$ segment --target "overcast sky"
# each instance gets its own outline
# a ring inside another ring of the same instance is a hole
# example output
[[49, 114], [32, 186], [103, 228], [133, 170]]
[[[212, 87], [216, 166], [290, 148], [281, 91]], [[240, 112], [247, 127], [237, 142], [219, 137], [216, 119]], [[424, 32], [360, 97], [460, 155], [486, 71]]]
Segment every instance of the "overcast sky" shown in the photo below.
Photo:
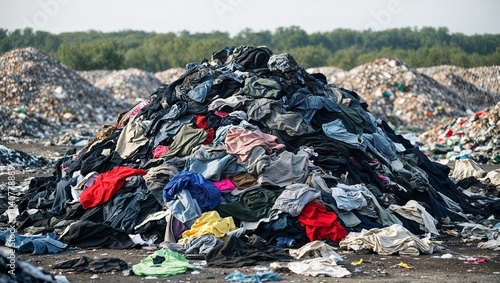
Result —
[[74, 31], [98, 30], [107, 32], [128, 29], [161, 32], [177, 32], [185, 30], [195, 32], [225, 31], [233, 35], [245, 28], [250, 28], [255, 31], [266, 30], [274, 31], [278, 27], [298, 26], [310, 33], [320, 31], [329, 31], [339, 28], [380, 30], [401, 27], [447, 27], [450, 31], [468, 34], [500, 33], [500, 1], [494, 0], [347, 0], [340, 1], [332, 0], [301, 1], [295, 0], [145, 0], [138, 1], [125, 0], [0, 0], [0, 28], [5, 28], [10, 30], [27, 27], [55, 33]]

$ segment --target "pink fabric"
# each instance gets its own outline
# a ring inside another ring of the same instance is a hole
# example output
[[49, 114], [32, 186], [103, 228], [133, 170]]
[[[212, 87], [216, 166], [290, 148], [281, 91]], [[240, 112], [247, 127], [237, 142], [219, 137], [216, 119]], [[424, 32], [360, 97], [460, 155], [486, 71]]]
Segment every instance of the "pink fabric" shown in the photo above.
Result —
[[154, 159], [158, 158], [162, 155], [168, 153], [169, 149], [168, 146], [159, 145], [152, 151], [153, 157]]
[[214, 182], [213, 182], [216, 187], [219, 188], [220, 191], [224, 191], [233, 190], [235, 189], [235, 184], [229, 179], [222, 179], [222, 180]]
[[142, 101], [134, 107], [131, 111], [129, 118], [130, 121], [132, 121], [142, 108], [143, 108], [147, 105], [153, 100], [150, 99], [148, 100], [144, 100]]
[[266, 134], [260, 131], [253, 131], [245, 129], [232, 128], [228, 130], [227, 135], [225, 140], [225, 144], [227, 148], [227, 153], [233, 155], [237, 156], [239, 162], [245, 161], [248, 157], [254, 147], [261, 146], [265, 149], [267, 153], [278, 152], [285, 148], [285, 145], [278, 143], [277, 137], [272, 135]]
[[216, 115], [223, 118], [228, 116], [229, 114], [229, 113], [224, 111], [218, 110], [214, 112]]

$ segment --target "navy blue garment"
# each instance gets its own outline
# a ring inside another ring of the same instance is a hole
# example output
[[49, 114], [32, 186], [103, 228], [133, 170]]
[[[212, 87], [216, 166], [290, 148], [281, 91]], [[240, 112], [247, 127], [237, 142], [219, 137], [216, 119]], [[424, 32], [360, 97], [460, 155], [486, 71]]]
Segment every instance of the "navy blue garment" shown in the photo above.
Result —
[[71, 186], [76, 186], [77, 184], [77, 177], [75, 177], [68, 180], [61, 180], [58, 184], [57, 186], [55, 198], [51, 209], [50, 210], [51, 214], [58, 215], [63, 213], [66, 207], [67, 202], [72, 200], [73, 199], [71, 195]]
[[127, 232], [128, 233], [132, 233], [133, 228], [144, 220], [148, 215], [157, 211], [161, 210], [161, 205], [156, 200], [153, 194], [152, 194], [147, 190], [144, 179], [140, 176], [133, 176], [127, 178], [124, 184], [118, 193], [109, 201], [103, 206], [104, 210], [103, 211], [104, 222], [114, 228], [118, 228]]
[[360, 214], [357, 210], [353, 210], [354, 213], [356, 217], [360, 220], [361, 220], [361, 223], [353, 227], [349, 227], [348, 230], [350, 232], [360, 232], [364, 229], [368, 230], [374, 228], [382, 228], [385, 226], [381, 224], [376, 222], [376, 220], [365, 215]]
[[196, 200], [202, 211], [209, 211], [214, 209], [219, 204], [221, 196], [221, 192], [212, 182], [207, 180], [200, 174], [192, 172], [182, 171], [173, 177], [165, 187], [163, 193], [163, 198], [166, 203], [175, 199], [177, 194], [184, 189], [188, 190], [192, 198]]
[[301, 88], [291, 97], [289, 101], [287, 110], [292, 110], [300, 113], [306, 123], [309, 124], [318, 110], [323, 109], [323, 108], [330, 112], [335, 112], [339, 113], [343, 111], [342, 110], [332, 96], [322, 96], [314, 95], [306, 88]]
[[54, 254], [62, 252], [67, 246], [66, 244], [59, 241], [55, 239], [57, 234], [53, 233], [49, 233], [44, 236], [26, 236], [14, 233], [13, 241], [10, 240], [11, 236], [11, 231], [0, 231], [0, 243], [5, 246], [13, 248], [17, 250], [21, 253], [32, 253], [33, 255], [48, 254]]
[[[18, 208], [20, 212], [22, 212], [29, 208], [50, 208], [52, 205], [54, 199], [50, 200], [49, 197], [55, 190], [57, 186], [56, 178], [52, 176], [50, 177], [36, 177], [31, 180], [29, 185], [29, 189], [23, 194], [22, 199], [18, 203]], [[43, 203], [39, 201], [39, 197], [43, 197]], [[13, 192], [10, 193], [13, 194]]]
[[[472, 199], [459, 190], [453, 181], [448, 176], [450, 169], [449, 167], [432, 161], [422, 152], [417, 148], [411, 148], [413, 149], [408, 149], [403, 153], [408, 154], [413, 154], [418, 158], [417, 165], [427, 173], [429, 182], [436, 191], [441, 193], [459, 204], [465, 214], [470, 214], [486, 217], [491, 213], [481, 207], [477, 207], [472, 204]], [[463, 221], [463, 218], [450, 211], [450, 219]], [[435, 194], [436, 201], [440, 199], [442, 204], [444, 202], [439, 195]]]

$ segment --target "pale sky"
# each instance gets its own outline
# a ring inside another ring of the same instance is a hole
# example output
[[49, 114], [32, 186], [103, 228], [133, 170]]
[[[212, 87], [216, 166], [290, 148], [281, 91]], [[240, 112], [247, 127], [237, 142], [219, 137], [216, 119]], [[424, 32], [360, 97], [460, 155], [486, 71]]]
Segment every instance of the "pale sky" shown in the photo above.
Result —
[[218, 31], [228, 32], [233, 35], [245, 28], [250, 28], [255, 31], [268, 30], [273, 31], [278, 27], [299, 26], [307, 32], [329, 31], [339, 28], [381, 30], [402, 27], [446, 27], [453, 33], [458, 32], [468, 34], [500, 33], [500, 1], [494, 0], [336, 0], [206, 0], [143, 0], [139, 1], [125, 0], [0, 0], [0, 28], [5, 28], [10, 30], [27, 27], [54, 33], [77, 31], [97, 30], [105, 32], [129, 29], [160, 32], [177, 32], [186, 30], [192, 33]]

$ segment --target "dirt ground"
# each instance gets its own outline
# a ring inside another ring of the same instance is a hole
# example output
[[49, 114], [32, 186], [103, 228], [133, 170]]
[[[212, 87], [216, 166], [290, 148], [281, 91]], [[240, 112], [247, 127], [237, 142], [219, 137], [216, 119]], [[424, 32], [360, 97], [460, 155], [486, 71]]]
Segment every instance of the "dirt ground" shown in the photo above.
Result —
[[[460, 238], [445, 236], [437, 239], [446, 250], [430, 255], [421, 255], [417, 257], [389, 256], [382, 256], [375, 254], [359, 254], [338, 250], [345, 260], [341, 264], [352, 273], [351, 278], [311, 277], [297, 275], [285, 270], [274, 271], [283, 278], [281, 282], [303, 283], [308, 282], [417, 282], [500, 282], [500, 251], [485, 250], [476, 248], [478, 241], [465, 242]], [[42, 255], [16, 254], [17, 258], [40, 267], [55, 275], [65, 275], [70, 282], [174, 282], [210, 282], [215, 283], [226, 282], [224, 277], [236, 270], [246, 274], [254, 274], [269, 267], [270, 262], [264, 262], [259, 266], [240, 268], [207, 268], [202, 261], [192, 261], [193, 264], [201, 266], [199, 272], [188, 273], [171, 277], [147, 279], [133, 275], [127, 276], [123, 275], [121, 271], [101, 274], [85, 273], [76, 273], [72, 271], [51, 268], [57, 262], [84, 256], [92, 258], [117, 257], [128, 263], [130, 267], [149, 255], [152, 251], [138, 249], [122, 250], [98, 249], [83, 249], [69, 248], [64, 253], [53, 255]], [[58, 147], [30, 144], [5, 144], [11, 148], [22, 150], [29, 154], [54, 158], [65, 153], [71, 147]], [[53, 164], [44, 168], [33, 170], [16, 175], [17, 183], [28, 177], [51, 174]], [[468, 258], [483, 257], [488, 261], [481, 263], [466, 263]], [[401, 262], [410, 265], [410, 269], [397, 266]], [[363, 259], [363, 263], [357, 267], [351, 263]], [[492, 170], [499, 166], [485, 166], [484, 170]], [[6, 176], [0, 176], [0, 183], [6, 182]], [[440, 258], [446, 254], [451, 254], [452, 258]]]
[[[485, 250], [476, 248], [477, 242], [463, 243], [461, 239], [448, 237], [442, 239], [445, 251], [428, 255], [421, 255], [417, 257], [387, 256], [382, 256], [374, 254], [357, 254], [338, 250], [345, 260], [341, 264], [353, 274], [350, 278], [315, 277], [303, 276], [280, 270], [275, 273], [282, 277], [282, 281], [299, 283], [312, 282], [416, 282], [500, 282], [500, 251]], [[54, 255], [42, 255], [36, 256], [24, 254], [17, 254], [18, 258], [40, 267], [56, 275], [64, 275], [71, 282], [137, 282], [141, 281], [152, 282], [206, 282], [217, 283], [226, 282], [224, 277], [236, 270], [246, 274], [253, 274], [269, 267], [269, 262], [264, 262], [260, 265], [242, 268], [205, 268], [202, 261], [191, 261], [196, 265], [201, 265], [200, 273], [194, 274], [190, 272], [180, 275], [154, 279], [147, 279], [135, 275], [125, 276], [120, 272], [97, 274], [97, 279], [93, 273], [76, 273], [72, 271], [51, 268], [56, 262], [86, 256], [90, 258], [116, 257], [126, 261], [130, 266], [137, 263], [151, 253], [150, 251], [136, 249], [128, 250], [90, 249], [69, 249], [63, 253]], [[465, 263], [470, 257], [487, 257], [487, 262], [477, 264]], [[396, 265], [402, 261], [413, 268], [407, 269]], [[360, 259], [364, 262], [358, 266], [353, 266], [352, 263]], [[452, 259], [440, 258], [446, 254], [452, 254]]]

